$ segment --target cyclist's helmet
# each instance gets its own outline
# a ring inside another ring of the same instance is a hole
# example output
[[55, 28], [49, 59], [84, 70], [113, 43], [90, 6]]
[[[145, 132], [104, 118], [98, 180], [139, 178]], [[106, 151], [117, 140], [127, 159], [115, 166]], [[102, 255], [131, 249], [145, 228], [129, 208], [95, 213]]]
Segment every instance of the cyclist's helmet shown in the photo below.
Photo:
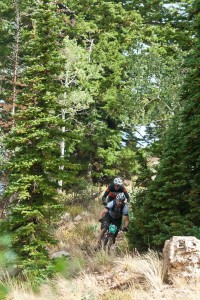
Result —
[[118, 202], [122, 202], [123, 201], [124, 202], [126, 198], [124, 194], [125, 193], [118, 193], [116, 197], [116, 201]]
[[114, 181], [114, 185], [122, 185], [122, 179], [120, 178], [115, 178]]

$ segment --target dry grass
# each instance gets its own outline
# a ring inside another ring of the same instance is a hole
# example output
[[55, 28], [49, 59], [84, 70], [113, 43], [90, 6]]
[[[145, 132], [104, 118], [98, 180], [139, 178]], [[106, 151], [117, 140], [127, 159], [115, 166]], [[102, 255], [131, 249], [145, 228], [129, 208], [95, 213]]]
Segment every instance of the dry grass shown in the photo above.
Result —
[[51, 282], [47, 285], [43, 285], [39, 293], [35, 294], [31, 289], [20, 284], [21, 283], [15, 284], [10, 284], [11, 291], [9, 295], [5, 300], [68, 300], [91, 299], [98, 299], [99, 295], [104, 291], [104, 287], [99, 287], [97, 282], [94, 276], [83, 273], [75, 280], [68, 280], [62, 276], [58, 276]]
[[74, 219], [77, 215], [81, 214], [84, 210], [83, 207], [82, 207], [79, 205], [75, 205], [73, 206], [69, 206], [66, 211], [67, 212], [71, 215], [72, 219]]
[[[62, 250], [69, 252], [71, 256], [66, 265], [66, 269], [53, 280], [42, 286], [38, 293], [34, 293], [31, 287], [31, 283], [27, 281], [26, 284], [9, 278], [4, 282], [8, 288], [9, 294], [5, 300], [200, 300], [200, 280], [187, 281], [182, 279], [178, 280], [171, 285], [163, 284], [163, 264], [157, 252], [150, 251], [144, 255], [129, 252], [127, 242], [122, 235], [117, 242], [115, 247], [109, 255], [103, 250], [95, 252], [94, 247], [96, 244], [100, 226], [98, 222], [99, 213], [102, 208], [101, 204], [97, 200], [91, 208], [86, 212], [77, 206], [70, 211], [72, 217], [68, 222], [64, 222], [56, 231], [56, 237], [59, 242], [57, 246], [50, 249], [51, 253]], [[83, 218], [77, 222], [72, 221], [78, 213]]]
[[133, 257], [129, 255], [126, 255], [123, 260], [119, 260], [118, 263], [120, 265], [124, 268], [130, 271], [135, 272], [139, 274], [143, 277], [144, 284], [149, 288], [147, 289], [151, 288], [155, 290], [160, 290], [163, 285], [163, 280], [164, 276], [163, 271], [163, 264], [158, 255], [158, 253], [151, 251], [144, 255], [140, 255], [139, 253], [135, 253]]
[[72, 253], [75, 253], [80, 251], [90, 251], [93, 247], [95, 242], [96, 242], [98, 230], [97, 224], [94, 220], [90, 220], [92, 221], [87, 223], [72, 224], [72, 223], [68, 224], [68, 227], [64, 226], [61, 227], [57, 230], [55, 238], [59, 241], [57, 246], [51, 249], [51, 252], [56, 251], [62, 250], [66, 250]]
[[[68, 279], [58, 275], [54, 280], [41, 287], [40, 293], [36, 294], [31, 290], [30, 285], [26, 285], [16, 281], [8, 280], [7, 284], [10, 290], [10, 293], [6, 300], [80, 300], [151, 300], [200, 300], [200, 282], [198, 279], [191, 282], [181, 279], [176, 282], [172, 285], [167, 285], [162, 282], [162, 263], [156, 253], [151, 252], [144, 255], [135, 254], [133, 255], [127, 255], [123, 258], [115, 260], [114, 257], [110, 258], [105, 256], [105, 253], [102, 253], [103, 258], [99, 256], [99, 260], [104, 259], [104, 264], [108, 258], [108, 261], [104, 268], [101, 265], [101, 272], [84, 270], [80, 271], [79, 276], [72, 279]], [[110, 260], [112, 260], [113, 264], [109, 264]], [[97, 255], [93, 260], [97, 259]], [[120, 284], [124, 282], [121, 286]]]

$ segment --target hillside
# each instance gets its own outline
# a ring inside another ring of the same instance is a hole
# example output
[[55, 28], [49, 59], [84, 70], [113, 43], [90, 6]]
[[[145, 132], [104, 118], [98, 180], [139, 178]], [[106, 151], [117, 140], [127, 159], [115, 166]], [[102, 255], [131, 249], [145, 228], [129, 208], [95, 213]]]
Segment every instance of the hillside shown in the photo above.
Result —
[[163, 275], [162, 260], [158, 254], [152, 251], [145, 254], [140, 254], [136, 251], [129, 251], [127, 242], [125, 237], [122, 232], [118, 238], [112, 253], [108, 255], [104, 250], [94, 251], [96, 243], [99, 227], [98, 220], [98, 215], [102, 207], [99, 201], [95, 200], [85, 211], [80, 205], [73, 206], [65, 213], [56, 230], [56, 237], [59, 241], [58, 245], [50, 249], [50, 255], [54, 256], [56, 252], [63, 251], [68, 256], [58, 262], [58, 276], [41, 287], [40, 291], [34, 293], [28, 284], [23, 284], [12, 280], [8, 278], [7, 282], [10, 292], [6, 300], [90, 300], [152, 300], [150, 299], [175, 300], [184, 299], [195, 300], [200, 299], [200, 285], [198, 281], [191, 283], [181, 280], [171, 285], [163, 284]]

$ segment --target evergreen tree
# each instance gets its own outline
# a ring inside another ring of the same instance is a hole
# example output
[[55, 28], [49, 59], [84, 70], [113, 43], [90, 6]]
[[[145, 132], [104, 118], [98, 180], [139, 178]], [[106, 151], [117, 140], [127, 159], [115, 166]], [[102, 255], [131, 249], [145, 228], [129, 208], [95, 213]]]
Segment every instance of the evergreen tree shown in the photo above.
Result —
[[[87, 91], [84, 98], [94, 99], [93, 104], [88, 108], [78, 109], [69, 123], [69, 127], [74, 128], [77, 124], [81, 124], [81, 134], [75, 138], [80, 139], [78, 143], [65, 144], [75, 153], [76, 163], [80, 158], [80, 164], [76, 167], [81, 169], [79, 175], [85, 177], [91, 167], [93, 181], [99, 180], [100, 175], [106, 174], [111, 177], [118, 173], [122, 175], [131, 177], [135, 170], [136, 164], [123, 165], [132, 154], [133, 158], [137, 150], [136, 141], [132, 134], [135, 130], [135, 124], [153, 123], [152, 130], [162, 133], [165, 127], [156, 122], [164, 119], [166, 123], [174, 108], [178, 104], [179, 98], [174, 96], [181, 81], [181, 77], [178, 66], [181, 62], [183, 53], [177, 50], [180, 44], [186, 48], [190, 40], [190, 35], [186, 33], [184, 25], [187, 18], [184, 8], [185, 2], [180, 3], [183, 14], [179, 13], [180, 8], [168, 7], [168, 1], [162, 1], [145, 2], [141, 5], [138, 1], [115, 1], [111, 2], [105, 1], [72, 1], [56, 2], [56, 9], [64, 24], [59, 36], [61, 40], [69, 35], [69, 39], [75, 39], [80, 47], [87, 51], [89, 67], [93, 66], [93, 74], [98, 64], [100, 71], [93, 81], [90, 74], [78, 87], [77, 80], [73, 80], [69, 90]], [[33, 25], [28, 15], [33, 13], [35, 3], [30, 2], [28, 13], [24, 13], [24, 6], [27, 1], [19, 4], [23, 13], [20, 20], [22, 29], [28, 28], [26, 36]], [[130, 143], [123, 143], [124, 136], [132, 138]], [[67, 107], [61, 113], [69, 116]], [[13, 20], [14, 16], [13, 8], [9, 5]], [[178, 31], [180, 24], [184, 27], [182, 31]], [[149, 49], [142, 49], [142, 45], [147, 45]], [[7, 31], [7, 24], [3, 29]], [[68, 159], [66, 165], [70, 164]], [[9, 22], [10, 27], [13, 22]], [[79, 105], [83, 103], [81, 99]], [[174, 57], [169, 59], [170, 55]], [[23, 65], [20, 66], [23, 71]]]
[[[200, 73], [199, 68], [200, 56], [199, 52], [200, 38], [200, 22], [199, 18], [200, 8], [200, 1], [196, 0], [191, 11], [191, 16], [195, 18], [194, 27], [196, 34], [195, 36], [197, 41], [195, 46], [186, 62], [187, 65], [191, 67], [191, 71], [187, 77], [185, 83], [183, 87], [182, 99], [183, 103], [183, 109], [181, 121], [182, 127], [182, 143], [183, 163], [186, 167], [187, 172], [189, 189], [187, 191], [187, 200], [189, 204], [190, 209], [188, 213], [187, 218], [192, 221], [193, 225], [199, 228], [200, 227], [199, 216], [199, 207], [200, 189], [199, 185], [200, 179], [200, 149], [198, 140], [200, 135], [200, 104], [199, 97], [200, 93], [199, 86], [199, 81]], [[198, 238], [200, 237], [199, 231], [197, 234]]]
[[135, 116], [127, 118], [130, 122], [142, 124], [148, 124], [152, 131], [157, 135], [157, 140], [165, 133], [168, 123], [173, 115], [176, 108], [181, 106], [180, 99], [180, 88], [183, 83], [184, 76], [186, 71], [182, 66], [183, 60], [188, 51], [193, 41], [193, 35], [188, 16], [188, 11], [192, 1], [183, 1], [176, 3], [172, 1], [133, 1], [124, 1], [124, 6], [128, 9], [134, 8], [143, 18], [143, 34], [138, 41], [137, 47], [129, 50], [129, 79], [130, 93], [129, 97], [132, 97], [132, 102], [129, 102], [128, 110], [130, 115]]
[[[83, 141], [77, 150], [78, 157], [83, 160], [81, 176], [91, 167], [93, 180], [98, 181], [102, 174], [107, 174], [109, 179], [117, 174], [131, 178], [136, 171], [138, 165], [135, 159], [135, 154], [137, 150], [137, 138], [132, 136], [137, 124], [148, 124], [148, 129], [154, 135], [155, 145], [146, 150], [151, 154], [160, 156], [162, 149], [162, 137], [166, 130], [167, 125], [176, 108], [180, 106], [179, 90], [183, 80], [185, 70], [180, 68], [186, 52], [192, 41], [190, 27], [186, 26], [188, 19], [186, 8], [190, 6], [190, 2], [182, 2], [177, 5], [168, 1], [146, 1], [142, 3], [135, 1], [116, 1], [112, 3], [105, 1], [84, 1], [84, 6], [82, 1], [67, 1], [68, 9], [71, 13], [68, 22], [73, 19], [70, 37], [77, 37], [79, 44], [88, 49], [91, 61], [101, 66], [101, 77], [99, 81], [99, 86], [94, 98], [94, 102], [88, 114], [79, 114], [79, 121], [83, 115], [86, 123]], [[130, 137], [130, 143], [124, 142], [124, 138]], [[134, 158], [130, 165], [130, 157]]]
[[[156, 247], [158, 250], [162, 248], [165, 240], [170, 238], [174, 235], [193, 235], [200, 238], [199, 205], [199, 196], [200, 192], [199, 185], [199, 144], [197, 140], [199, 136], [200, 109], [199, 96], [199, 57], [200, 25], [198, 16], [200, 9], [200, 1], [195, 1], [193, 6], [192, 13], [194, 17], [194, 27], [197, 33], [195, 46], [186, 61], [186, 66], [191, 68], [187, 76], [183, 87], [183, 91], [181, 96], [183, 108], [180, 113], [177, 113], [170, 127], [167, 135], [165, 147], [156, 178], [148, 186], [141, 198], [137, 198], [133, 208], [135, 212], [135, 218], [132, 223], [131, 228], [135, 238], [130, 241], [139, 248]], [[140, 240], [135, 239], [139, 236]]]
[[96, 81], [96, 89], [94, 97], [94, 102], [91, 106], [88, 115], [84, 112], [80, 113], [78, 117], [78, 121], [84, 122], [83, 140], [77, 149], [77, 155], [82, 161], [82, 166], [86, 167], [80, 171], [80, 176], [86, 174], [88, 169], [92, 169], [92, 178], [94, 182], [99, 180], [102, 175], [107, 174], [110, 179], [117, 173], [124, 175], [123, 169], [126, 169], [122, 162], [120, 166], [121, 150], [125, 154], [122, 146], [123, 132], [124, 128], [123, 124], [127, 114], [127, 101], [131, 101], [125, 96], [127, 89], [126, 83], [127, 79], [126, 68], [127, 70], [127, 58], [125, 54], [128, 48], [135, 43], [140, 32], [141, 17], [133, 11], [127, 12], [123, 7], [121, 3], [117, 3], [105, 1], [79, 1], [67, 1], [66, 5], [71, 12], [75, 12], [73, 16], [74, 20], [71, 26], [71, 31], [70, 38], [75, 38], [81, 46], [88, 50], [90, 57], [90, 63], [99, 65], [101, 77]]
[[19, 0], [9, 1], [7, 3], [1, 2], [0, 7], [0, 13], [1, 21], [0, 30], [1, 34], [0, 51], [0, 77], [1, 79], [0, 84], [1, 114], [1, 118], [0, 123], [2, 131], [8, 131], [13, 124], [12, 116], [15, 112], [15, 103], [17, 95], [17, 84], [19, 72], [19, 64], [20, 24], [21, 19], [20, 16]]
[[[158, 0], [154, 1], [123, 1], [123, 7], [127, 10], [133, 9], [141, 15], [143, 24], [142, 34], [138, 40], [136, 47], [132, 47], [128, 52], [129, 64], [128, 63], [129, 85], [129, 99], [133, 99], [128, 104], [128, 114], [125, 122], [132, 126], [132, 131], [135, 131], [135, 125], [141, 124], [148, 127], [144, 139], [148, 140], [148, 131], [156, 137], [156, 149], [154, 155], [161, 155], [161, 152], [158, 153], [158, 143], [161, 151], [162, 149], [162, 137], [165, 133], [175, 109], [180, 108], [181, 104], [180, 99], [180, 88], [183, 82], [186, 71], [182, 66], [184, 58], [193, 41], [193, 33], [188, 16], [188, 11], [191, 5], [191, 1], [182, 1], [178, 3], [175, 1], [162, 1]], [[151, 148], [150, 152], [153, 152], [153, 144], [151, 140]], [[150, 149], [146, 148], [147, 152]]]
[[58, 214], [59, 205], [56, 199], [59, 175], [60, 154], [59, 149], [59, 144], [64, 135], [59, 128], [64, 125], [58, 113], [61, 109], [58, 99], [59, 95], [64, 91], [59, 77], [63, 70], [64, 61], [60, 55], [61, 44], [58, 40], [62, 27], [57, 15], [57, 11], [51, 1], [43, 0], [38, 3], [31, 18], [33, 26], [30, 26], [24, 46], [25, 51], [23, 59], [24, 71], [21, 80], [25, 86], [21, 93], [17, 99], [18, 109], [15, 114], [15, 126], [8, 135], [5, 141], [5, 145], [11, 156], [6, 168], [9, 173], [9, 180], [3, 201], [4, 206], [8, 205], [6, 218], [1, 225], [1, 230], [5, 229], [12, 233], [12, 245], [21, 259], [21, 267], [32, 271], [36, 276], [48, 270], [48, 254], [47, 247], [48, 243], [55, 243], [51, 233], [50, 226], [51, 222]]

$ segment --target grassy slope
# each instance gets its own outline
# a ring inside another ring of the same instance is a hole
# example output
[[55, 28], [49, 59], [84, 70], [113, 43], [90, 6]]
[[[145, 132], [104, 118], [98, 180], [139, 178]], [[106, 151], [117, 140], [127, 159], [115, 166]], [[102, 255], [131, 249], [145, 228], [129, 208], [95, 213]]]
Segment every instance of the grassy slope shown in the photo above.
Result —
[[61, 220], [56, 231], [56, 236], [59, 241], [58, 245], [54, 249], [50, 249], [51, 254], [56, 251], [65, 250], [71, 255], [70, 259], [66, 261], [59, 275], [49, 283], [42, 286], [40, 293], [34, 294], [29, 286], [9, 279], [7, 283], [10, 289], [9, 296], [5, 299], [10, 300], [100, 300], [149, 300], [154, 299], [175, 300], [182, 299], [195, 300], [200, 299], [200, 285], [198, 281], [189, 284], [182, 280], [171, 285], [163, 284], [163, 274], [162, 261], [156, 253], [152, 251], [144, 255], [134, 252], [130, 252], [124, 236], [119, 237], [115, 247], [110, 255], [103, 251], [95, 252], [94, 247], [96, 243], [99, 230], [98, 217], [99, 213], [102, 208], [100, 201], [95, 201], [84, 211], [81, 206], [74, 206], [69, 209], [64, 219]]

